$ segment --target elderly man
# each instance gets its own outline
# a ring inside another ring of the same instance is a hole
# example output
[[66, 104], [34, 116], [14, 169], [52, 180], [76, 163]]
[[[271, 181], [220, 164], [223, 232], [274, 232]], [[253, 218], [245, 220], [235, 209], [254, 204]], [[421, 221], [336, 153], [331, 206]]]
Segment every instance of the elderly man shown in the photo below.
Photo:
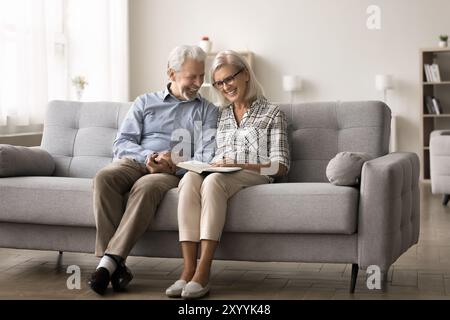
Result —
[[135, 244], [148, 228], [159, 204], [168, 190], [177, 187], [183, 172], [174, 165], [175, 151], [180, 146], [179, 135], [173, 135], [175, 130], [184, 129], [183, 137], [190, 136], [190, 141], [181, 141], [192, 150], [190, 156], [198, 160], [207, 162], [212, 159], [214, 151], [214, 138], [217, 119], [217, 108], [197, 94], [204, 80], [206, 54], [197, 46], [179, 46], [170, 53], [168, 64], [169, 83], [164, 91], [145, 94], [136, 99], [123, 122], [113, 146], [115, 160], [96, 174], [94, 181], [94, 210], [97, 229], [95, 255], [101, 258], [99, 265], [88, 281], [89, 286], [98, 294], [104, 294], [110, 282], [114, 291], [123, 291], [133, 277], [130, 271], [125, 264], [126, 259]]

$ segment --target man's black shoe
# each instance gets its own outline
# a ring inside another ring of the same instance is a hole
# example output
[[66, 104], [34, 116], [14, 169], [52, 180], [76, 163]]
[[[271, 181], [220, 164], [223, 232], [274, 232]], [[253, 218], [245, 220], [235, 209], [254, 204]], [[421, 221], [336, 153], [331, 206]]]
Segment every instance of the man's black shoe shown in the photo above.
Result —
[[133, 276], [129, 268], [123, 263], [120, 263], [117, 268], [111, 277], [111, 283], [113, 287], [113, 290], [117, 292], [124, 291], [127, 286], [129, 283], [133, 278]]
[[97, 269], [96, 270], [96, 271], [92, 273], [90, 279], [88, 280], [88, 284], [90, 288], [98, 294], [103, 295], [105, 292], [108, 286], [110, 281], [110, 277], [109, 272], [106, 268], [101, 267]]

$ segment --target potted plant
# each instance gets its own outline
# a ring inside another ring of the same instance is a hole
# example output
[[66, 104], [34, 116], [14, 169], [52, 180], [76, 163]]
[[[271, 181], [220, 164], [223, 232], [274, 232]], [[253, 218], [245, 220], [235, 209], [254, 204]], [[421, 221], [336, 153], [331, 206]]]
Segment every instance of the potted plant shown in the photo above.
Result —
[[203, 49], [207, 54], [211, 52], [212, 42], [210, 41], [208, 36], [203, 36], [200, 42], [199, 43], [199, 47]]
[[448, 46], [448, 35], [440, 35], [439, 39], [440, 37], [439, 47], [444, 48]]

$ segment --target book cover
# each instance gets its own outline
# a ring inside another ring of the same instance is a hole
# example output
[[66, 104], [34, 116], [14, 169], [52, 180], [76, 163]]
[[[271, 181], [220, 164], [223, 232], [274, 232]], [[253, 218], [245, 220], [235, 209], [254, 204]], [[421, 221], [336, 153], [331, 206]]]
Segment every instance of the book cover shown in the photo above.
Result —
[[187, 161], [178, 163], [177, 166], [178, 167], [191, 171], [195, 172], [200, 174], [204, 172], [218, 172], [222, 173], [235, 172], [243, 169], [239, 167], [216, 167], [211, 165], [207, 163], [204, 163], [199, 161], [191, 160], [192, 161]]
[[438, 64], [434, 63], [433, 63], [430, 68], [431, 70], [433, 82], [441, 82], [441, 80], [439, 68]]
[[426, 82], [432, 82], [431, 72], [430, 69], [430, 65], [428, 64], [424, 64], [424, 68], [426, 80]]
[[442, 114], [442, 110], [439, 99], [438, 99], [434, 97], [432, 98], [434, 99], [432, 99], [435, 112], [435, 113], [439, 115]]
[[435, 114], [434, 108], [433, 99], [431, 96], [425, 96], [425, 103], [426, 109], [429, 115], [430, 114]]

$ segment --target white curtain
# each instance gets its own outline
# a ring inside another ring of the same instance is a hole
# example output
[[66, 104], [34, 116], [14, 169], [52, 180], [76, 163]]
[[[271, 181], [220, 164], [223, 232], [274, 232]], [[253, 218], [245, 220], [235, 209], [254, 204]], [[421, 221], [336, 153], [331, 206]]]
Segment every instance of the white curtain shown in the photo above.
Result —
[[[128, 101], [129, 96], [128, 27], [128, 0], [67, 0], [67, 34], [69, 41], [69, 74], [71, 79], [78, 76], [84, 77], [88, 83], [83, 93], [83, 101], [105, 100], [110, 101]], [[72, 85], [70, 89], [70, 99], [76, 99], [76, 88]]]
[[51, 3], [57, 3], [57, 1], [38, 0], [0, 0], [0, 125], [15, 125], [22, 126], [42, 122], [44, 111], [52, 89], [49, 85], [49, 80], [52, 76], [54, 64], [49, 62], [53, 54], [51, 41], [54, 37], [56, 23], [52, 21], [54, 14]]
[[3, 127], [27, 126], [42, 123], [48, 101], [54, 99], [77, 99], [76, 92], [71, 79], [79, 75], [84, 76], [88, 82], [82, 100], [128, 101], [128, 0], [0, 0], [0, 133], [4, 132]]

